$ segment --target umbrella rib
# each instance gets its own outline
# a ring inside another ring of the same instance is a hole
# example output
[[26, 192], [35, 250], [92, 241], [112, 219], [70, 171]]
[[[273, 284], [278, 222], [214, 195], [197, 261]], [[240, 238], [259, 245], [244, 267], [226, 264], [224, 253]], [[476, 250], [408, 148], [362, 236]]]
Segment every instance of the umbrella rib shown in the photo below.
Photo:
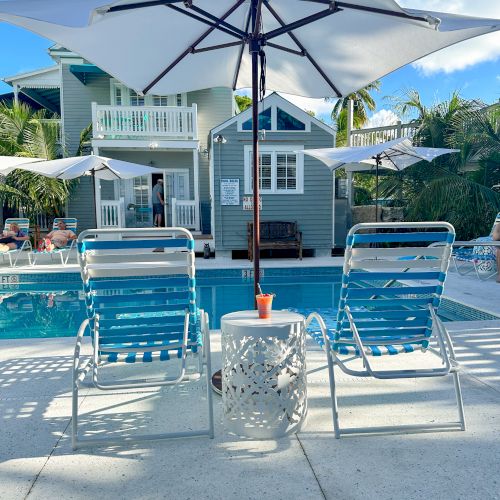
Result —
[[273, 48], [287, 52], [295, 55], [304, 57], [306, 56], [305, 51], [301, 51], [292, 49], [281, 45], [275, 44], [269, 41], [266, 45], [272, 48]]
[[237, 46], [243, 46], [245, 45], [245, 41], [238, 41], [236, 42], [231, 42], [217, 45], [209, 46], [197, 49], [193, 49], [192, 52], [194, 54], [210, 51]]
[[198, 7], [193, 4], [188, 5], [185, 3], [186, 7], [209, 19], [213, 21], [219, 25], [225, 27], [229, 29], [241, 37], [246, 38], [247, 35], [248, 34], [236, 27], [226, 22], [220, 18]]
[[[395, 17], [397, 17], [409, 20], [421, 21], [429, 23], [429, 19], [436, 19], [438, 18], [416, 16], [401, 12], [392, 11], [385, 9], [378, 8], [336, 1], [335, 5], [343, 9], [357, 10], [372, 13], [385, 15]], [[317, 3], [325, 5], [331, 5], [333, 0], [301, 0], [306, 1], [313, 3]]]
[[[307, 25], [341, 11], [336, 2], [330, 2], [329, 8], [323, 10], [311, 15], [288, 24], [283, 24], [281, 27], [264, 34], [263, 35], [266, 41], [270, 39], [275, 38]], [[269, 6], [267, 2], [265, 3]]]
[[[166, 75], [176, 66], [188, 55], [192, 53], [193, 49], [198, 45], [213, 32], [216, 28], [215, 26], [211, 26], [208, 30], [203, 33], [197, 40], [182, 53], [166, 68], [153, 80], [142, 90], [145, 95], [153, 87]], [[221, 21], [228, 17], [243, 4], [244, 4], [246, 0], [238, 0], [232, 7], [221, 16]]]
[[[233, 83], [232, 87], [234, 91], [235, 90], [237, 85], [237, 81], [239, 76], [241, 65], [242, 59], [243, 57], [244, 45], [242, 45], [239, 52], [237, 63], [233, 79]], [[249, 7], [245, 26], [245, 31], [248, 32], [250, 24], [251, 18], [251, 10]]]
[[[304, 54], [304, 55], [314, 67], [335, 93], [337, 97], [341, 97], [342, 94], [335, 85], [329, 78], [312, 56], [307, 51], [304, 46], [293, 32], [288, 32], [287, 34]], [[269, 11], [282, 27], [285, 26], [285, 23], [274, 9], [269, 3], [269, 0], [264, 0], [264, 3]]]
[[236, 28], [238, 32], [234, 31], [223, 26], [222, 25], [223, 21], [221, 18], [217, 18], [216, 17], [217, 21], [212, 21], [200, 15], [190, 12], [175, 5], [171, 4], [166, 4], [165, 7], [169, 8], [188, 17], [192, 18], [202, 23], [206, 24], [227, 34], [239, 39], [243, 39], [247, 36], [242, 31]]

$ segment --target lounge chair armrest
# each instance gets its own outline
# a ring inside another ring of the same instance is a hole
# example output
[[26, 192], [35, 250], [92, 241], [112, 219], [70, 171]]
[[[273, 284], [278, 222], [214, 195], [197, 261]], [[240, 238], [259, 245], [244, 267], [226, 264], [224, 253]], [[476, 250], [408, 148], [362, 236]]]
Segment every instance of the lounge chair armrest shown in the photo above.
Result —
[[320, 328], [324, 340], [326, 352], [330, 352], [330, 340], [328, 334], [327, 328], [322, 316], [315, 312], [311, 312], [307, 318], [305, 324], [306, 330], [314, 320], [316, 320]]

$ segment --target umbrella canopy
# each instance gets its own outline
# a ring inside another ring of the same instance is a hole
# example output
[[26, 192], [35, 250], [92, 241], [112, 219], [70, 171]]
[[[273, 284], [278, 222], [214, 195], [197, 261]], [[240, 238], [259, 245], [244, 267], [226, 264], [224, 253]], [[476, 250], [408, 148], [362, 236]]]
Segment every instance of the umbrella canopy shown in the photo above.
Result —
[[0, 2], [0, 19], [22, 26], [55, 41], [77, 53], [137, 91], [163, 95], [221, 86], [239, 88], [252, 86], [251, 55], [246, 46], [251, 45], [254, 26], [252, 22], [253, 8], [261, 19], [256, 50], [264, 49], [266, 54], [266, 84], [269, 89], [305, 96], [318, 97], [346, 95], [412, 61], [447, 46], [500, 28], [499, 21], [400, 7], [395, 0], [265, 0], [261, 1], [235, 0], [118, 0], [17, 0]]
[[21, 165], [41, 161], [45, 160], [41, 158], [28, 158], [24, 157], [4, 156], [0, 156], [0, 175], [7, 175], [16, 168]]
[[[441, 155], [460, 151], [456, 149], [413, 147], [410, 138], [399, 138], [394, 140], [370, 146], [348, 147], [302, 150], [302, 153], [316, 158], [322, 161], [332, 171], [350, 164], [357, 163], [366, 163], [391, 170], [400, 171], [416, 163], [424, 160], [430, 162], [437, 157]], [[353, 171], [370, 169], [371, 167], [358, 169], [354, 166], [347, 169]]]
[[[313, 149], [300, 151], [305, 154], [316, 158], [323, 162], [332, 172], [344, 166], [349, 171], [356, 171], [371, 170], [375, 167], [376, 177], [375, 222], [378, 218], [379, 167], [395, 171], [400, 171], [414, 164], [424, 160], [428, 162], [444, 154], [459, 152], [457, 149], [414, 147], [409, 138], [399, 138], [394, 140], [370, 146]], [[359, 163], [370, 164], [367, 168], [355, 166]]]
[[[17, 0], [0, 2], [0, 19], [21, 26], [57, 42], [63, 46], [74, 51], [138, 92], [164, 95], [215, 87], [252, 88], [253, 197], [259, 200], [258, 135], [258, 100], [266, 88], [309, 97], [344, 96], [359, 89], [402, 66], [452, 44], [500, 29], [500, 21], [405, 8], [401, 7], [393, 0], [153, 0]], [[254, 291], [258, 294], [259, 268], [259, 204], [254, 202]]]
[[84, 175], [91, 175], [97, 178], [105, 180], [130, 179], [138, 176], [147, 175], [154, 173], [163, 173], [162, 169], [147, 166], [94, 155], [71, 157], [55, 160], [19, 165], [16, 168], [33, 172], [49, 177], [68, 180], [77, 178]]

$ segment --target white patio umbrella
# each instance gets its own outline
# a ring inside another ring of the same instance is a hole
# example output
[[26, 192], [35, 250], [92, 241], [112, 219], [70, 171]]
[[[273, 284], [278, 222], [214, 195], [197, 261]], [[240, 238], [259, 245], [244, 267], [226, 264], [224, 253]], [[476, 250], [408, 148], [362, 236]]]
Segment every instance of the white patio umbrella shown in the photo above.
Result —
[[[359, 89], [402, 66], [442, 48], [464, 40], [500, 29], [500, 21], [405, 8], [401, 7], [393, 0], [132, 0], [17, 0], [0, 2], [0, 18], [42, 35], [81, 55], [139, 93], [172, 94], [220, 86], [237, 88], [251, 87], [253, 104], [253, 193], [255, 201], [259, 199], [258, 139], [258, 111], [259, 89], [263, 95], [265, 88], [310, 97], [341, 97]], [[254, 276], [256, 293], [259, 277], [259, 204], [254, 202]]]
[[[147, 166], [109, 158], [96, 155], [81, 156], [64, 158], [56, 160], [42, 161], [31, 163], [19, 164], [14, 167], [23, 170], [29, 171], [49, 177], [66, 180], [71, 180], [86, 175], [92, 176], [93, 189], [95, 197], [95, 179], [111, 180], [128, 179], [154, 173], [163, 173], [162, 169]], [[97, 211], [96, 200], [94, 197], [94, 207], [96, 220], [97, 222]]]
[[[383, 143], [369, 146], [347, 147], [301, 150], [302, 153], [316, 158], [323, 162], [332, 172], [342, 167], [349, 171], [366, 171], [375, 168], [376, 178], [375, 220], [377, 221], [378, 215], [379, 167], [395, 171], [400, 171], [414, 164], [424, 160], [430, 162], [442, 155], [460, 151], [456, 149], [414, 147], [410, 138], [399, 138]], [[364, 167], [355, 165], [361, 163], [372, 165]]]
[[32, 158], [9, 156], [0, 156], [0, 175], [6, 176], [7, 175], [20, 165], [41, 161], [45, 160], [41, 158]]

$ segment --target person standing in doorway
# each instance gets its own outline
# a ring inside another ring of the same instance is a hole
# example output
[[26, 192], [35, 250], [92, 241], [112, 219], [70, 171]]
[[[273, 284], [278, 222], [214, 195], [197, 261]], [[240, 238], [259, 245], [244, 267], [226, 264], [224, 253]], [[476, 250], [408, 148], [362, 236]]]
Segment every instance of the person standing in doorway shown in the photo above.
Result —
[[164, 200], [164, 193], [163, 180], [159, 178], [152, 191], [153, 205], [153, 222], [155, 227], [161, 227], [162, 225], [165, 201]]

